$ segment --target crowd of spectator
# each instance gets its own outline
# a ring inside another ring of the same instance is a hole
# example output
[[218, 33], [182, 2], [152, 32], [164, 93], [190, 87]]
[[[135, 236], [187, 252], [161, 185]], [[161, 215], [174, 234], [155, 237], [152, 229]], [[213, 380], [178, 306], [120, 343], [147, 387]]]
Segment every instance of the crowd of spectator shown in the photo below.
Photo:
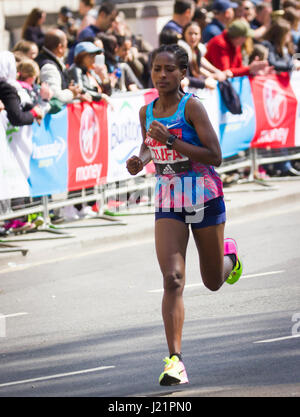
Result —
[[[57, 24], [46, 28], [47, 12], [35, 7], [25, 20], [21, 33], [21, 38], [10, 51], [0, 52], [0, 111], [5, 109], [10, 123], [14, 126], [30, 125], [35, 121], [40, 122], [47, 112], [56, 113], [67, 103], [75, 101], [105, 101], [110, 104], [110, 96], [117, 91], [133, 91], [151, 87], [150, 64], [153, 45], [131, 31], [123, 12], [119, 12], [115, 3], [105, 0], [98, 7], [93, 0], [80, 0], [78, 11], [73, 11], [63, 6], [58, 12]], [[218, 83], [230, 78], [245, 75], [267, 75], [271, 73], [290, 72], [300, 70], [300, 61], [296, 58], [300, 51], [300, 0], [263, 1], [257, 0], [175, 0], [173, 14], [158, 34], [153, 35], [153, 39], [157, 44], [177, 43], [188, 51], [189, 65], [186, 77], [182, 82], [183, 90], [190, 87], [215, 89]], [[28, 222], [7, 222], [5, 229], [32, 229]], [[297, 174], [295, 168], [287, 164], [277, 165], [277, 172]], [[93, 215], [92, 209], [83, 214]]]

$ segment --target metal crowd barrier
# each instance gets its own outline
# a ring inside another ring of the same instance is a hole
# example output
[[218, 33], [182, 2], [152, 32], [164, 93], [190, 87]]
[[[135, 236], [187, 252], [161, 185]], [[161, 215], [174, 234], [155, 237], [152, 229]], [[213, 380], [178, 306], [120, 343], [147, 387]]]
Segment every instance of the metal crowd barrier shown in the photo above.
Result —
[[[154, 212], [154, 199], [155, 175], [147, 175], [140, 177], [133, 177], [127, 180], [96, 186], [91, 194], [87, 194], [84, 189], [75, 194], [62, 193], [64, 195], [43, 196], [39, 202], [33, 201], [21, 208], [15, 210], [9, 207], [9, 200], [0, 201], [0, 222], [29, 215], [35, 213], [42, 213], [44, 220], [44, 224], [36, 229], [31, 233], [26, 233], [26, 237], [15, 239], [11, 236], [0, 238], [0, 253], [20, 251], [25, 256], [29, 250], [25, 248], [12, 245], [12, 243], [33, 240], [44, 240], [50, 238], [46, 236], [35, 236], [35, 232], [50, 232], [53, 238], [59, 239], [75, 237], [72, 233], [66, 232], [66, 230], [81, 227], [101, 227], [127, 224], [124, 220], [120, 220], [119, 216], [147, 214]], [[298, 180], [300, 177], [257, 179], [255, 174], [260, 165], [270, 164], [287, 161], [300, 160], [300, 148], [288, 148], [288, 155], [274, 156], [272, 151], [263, 149], [249, 149], [232, 158], [227, 158], [217, 170], [219, 174], [234, 172], [246, 168], [250, 168], [250, 172], [246, 180], [239, 180], [238, 183], [253, 182], [261, 185], [266, 189], [274, 189], [269, 183], [282, 180]], [[99, 210], [96, 216], [83, 224], [76, 221], [55, 225], [51, 223], [50, 212], [71, 205], [88, 203], [92, 201], [98, 202]], [[131, 206], [128, 202], [128, 195], [134, 195], [138, 197], [145, 194], [149, 200]], [[124, 203], [124, 209], [113, 210], [108, 207], [109, 198], [115, 198]], [[107, 222], [97, 222], [98, 219], [106, 220]], [[259, 191], [256, 188], [249, 191]]]

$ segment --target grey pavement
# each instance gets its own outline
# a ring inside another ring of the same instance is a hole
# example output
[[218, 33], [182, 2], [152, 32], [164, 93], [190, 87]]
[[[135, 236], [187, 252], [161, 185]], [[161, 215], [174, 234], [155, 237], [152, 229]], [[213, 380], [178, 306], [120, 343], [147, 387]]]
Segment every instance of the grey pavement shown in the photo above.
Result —
[[[84, 251], [102, 248], [106, 251], [115, 246], [135, 242], [139, 239], [152, 239], [154, 231], [154, 210], [148, 207], [141, 207], [131, 211], [132, 215], [122, 216], [108, 216], [107, 219], [100, 218], [79, 220], [62, 224], [56, 227], [64, 234], [57, 234], [42, 230], [37, 232], [3, 238], [2, 242], [7, 243], [16, 248], [22, 247], [28, 251], [26, 257], [19, 252], [0, 253], [0, 272], [14, 265], [37, 262], [48, 259], [62, 257], [75, 251]], [[224, 188], [227, 216], [227, 222], [240, 218], [244, 221], [254, 213], [263, 212], [268, 213], [268, 209], [285, 205], [291, 205], [300, 199], [300, 180], [294, 176], [289, 178], [269, 181], [268, 186], [250, 182], [232, 185]], [[133, 214], [139, 212], [143, 214]]]

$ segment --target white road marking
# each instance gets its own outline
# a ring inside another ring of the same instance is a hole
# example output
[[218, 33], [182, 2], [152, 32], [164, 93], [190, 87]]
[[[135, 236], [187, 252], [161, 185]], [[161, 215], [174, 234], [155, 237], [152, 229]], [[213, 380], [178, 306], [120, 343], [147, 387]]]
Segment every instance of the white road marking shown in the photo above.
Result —
[[[28, 269], [34, 267], [44, 265], [76, 259], [84, 257], [101, 253], [105, 253], [113, 251], [117, 251], [121, 249], [126, 248], [133, 246], [141, 245], [141, 241], [139, 240], [135, 242], [126, 241], [118, 244], [114, 242], [108, 244], [104, 247], [99, 248], [86, 251], [87, 252], [73, 253], [65, 256], [57, 257], [52, 257], [52, 258], [34, 262], [30, 262], [27, 264], [18, 264], [12, 265], [8, 268], [3, 268], [5, 269], [0, 270], [0, 274], [6, 273], [15, 272]], [[154, 239], [155, 238], [148, 238], [142, 239], [143, 244], [153, 243]]]
[[101, 367], [93, 368], [77, 371], [66, 373], [57, 374], [48, 376], [40, 377], [24, 380], [22, 380], [10, 382], [0, 384], [0, 388], [17, 385], [36, 382], [54, 379], [66, 377], [76, 375], [88, 373], [95, 372], [103, 370], [115, 368], [115, 366], [103, 366]]
[[[246, 279], [264, 276], [267, 276], [276, 274], [280, 274], [285, 272], [284, 270], [281, 270], [277, 271], [273, 271], [261, 273], [251, 274], [245, 275], [240, 278], [242, 279]], [[195, 287], [203, 286], [205, 285], [201, 282], [193, 284], [185, 285], [185, 289]], [[152, 293], [156, 293], [163, 292], [163, 288], [161, 288], [159, 289], [150, 290], [147, 292]]]
[[269, 343], [279, 341], [291, 339], [295, 338], [300, 337], [300, 334], [297, 334], [293, 335], [282, 337], [270, 339], [263, 340], [254, 342], [255, 344], [262, 343]]
[[20, 313], [5, 314], [7, 315], [3, 314], [5, 315], [1, 315], [2, 318], [8, 318], [22, 316], [30, 314], [26, 312], [18, 312]]

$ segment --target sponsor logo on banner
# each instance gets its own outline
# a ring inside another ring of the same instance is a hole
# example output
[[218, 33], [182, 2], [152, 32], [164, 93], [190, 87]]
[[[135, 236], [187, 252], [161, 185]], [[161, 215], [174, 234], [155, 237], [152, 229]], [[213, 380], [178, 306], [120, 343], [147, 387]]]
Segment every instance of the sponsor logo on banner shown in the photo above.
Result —
[[30, 165], [30, 175], [29, 182], [32, 196], [48, 195], [66, 191], [67, 175], [67, 111], [66, 107], [54, 115], [48, 114], [47, 113], [40, 126], [35, 123], [33, 126], [32, 151]]
[[37, 143], [33, 143], [33, 147], [32, 158], [39, 160], [39, 167], [52, 165], [55, 162], [59, 161], [63, 155], [66, 149], [66, 143], [64, 137], [57, 136], [53, 143], [41, 144]]
[[278, 75], [270, 75], [267, 77], [251, 77], [250, 80], [255, 105], [256, 119], [256, 132], [250, 146], [263, 148], [266, 147], [275, 148], [295, 146], [295, 129], [297, 101], [290, 84], [290, 80], [288, 74], [282, 74]]
[[81, 154], [85, 162], [89, 164], [94, 160], [99, 148], [100, 142], [100, 129], [97, 117], [94, 111], [91, 107], [86, 107], [82, 113], [81, 118], [80, 124], [79, 141]]
[[69, 139], [69, 182], [68, 186], [69, 190], [91, 187], [105, 181], [107, 165], [107, 134], [106, 111], [106, 105], [94, 103], [90, 105], [86, 103], [83, 106], [79, 104], [69, 105]]
[[126, 179], [129, 175], [126, 166], [126, 161], [135, 154], [138, 154], [142, 142], [141, 125], [140, 127], [139, 112], [140, 108], [144, 105], [144, 96], [143, 93], [132, 96], [112, 98], [113, 106], [114, 110], [108, 109], [109, 141], [109, 166], [107, 178], [108, 182]]
[[286, 117], [287, 107], [287, 98], [284, 92], [277, 83], [273, 80], [266, 80], [263, 87], [263, 102], [266, 116], [270, 125], [274, 127], [279, 126]]

